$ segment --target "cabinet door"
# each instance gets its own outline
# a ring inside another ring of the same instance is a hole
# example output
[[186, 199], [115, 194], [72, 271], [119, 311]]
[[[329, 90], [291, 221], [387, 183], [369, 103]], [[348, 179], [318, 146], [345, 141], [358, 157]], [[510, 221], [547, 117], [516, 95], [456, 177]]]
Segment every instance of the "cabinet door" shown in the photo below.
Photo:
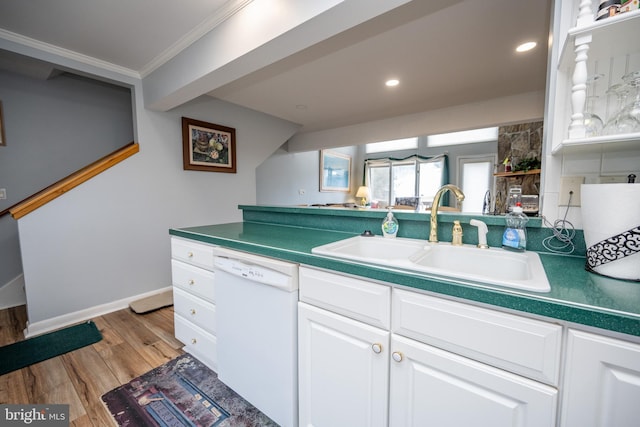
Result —
[[388, 374], [388, 350], [389, 332], [365, 324], [303, 303], [299, 303], [299, 397], [300, 425], [307, 427], [334, 427], [387, 426]]
[[572, 426], [587, 427], [596, 426], [607, 427], [611, 426], [620, 427], [640, 426], [640, 345], [583, 332], [570, 330], [568, 336], [565, 382], [563, 390], [561, 425], [568, 427]]
[[542, 427], [555, 425], [557, 393], [556, 389], [484, 364], [393, 334], [391, 340], [390, 393], [389, 425], [395, 427], [449, 426], [454, 427], [483, 426], [499, 427], [516, 426]]

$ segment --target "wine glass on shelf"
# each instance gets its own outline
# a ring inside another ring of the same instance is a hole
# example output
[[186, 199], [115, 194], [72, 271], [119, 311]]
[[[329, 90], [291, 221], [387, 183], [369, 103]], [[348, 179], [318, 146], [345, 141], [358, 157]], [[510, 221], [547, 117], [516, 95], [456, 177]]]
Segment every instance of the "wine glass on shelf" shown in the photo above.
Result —
[[614, 135], [633, 132], [634, 123], [627, 120], [621, 121], [622, 115], [628, 99], [634, 89], [629, 85], [625, 83], [618, 83], [613, 85], [607, 90], [607, 94], [616, 97], [616, 106], [612, 113], [608, 118], [602, 132], [603, 135]]
[[619, 121], [619, 123], [628, 126], [630, 132], [640, 132], [640, 71], [633, 71], [623, 76], [623, 81], [634, 89], [635, 92], [635, 96], [632, 101], [623, 107]]
[[586, 137], [592, 137], [600, 135], [604, 126], [603, 120], [598, 115], [594, 113], [594, 102], [598, 97], [593, 94], [594, 83], [605, 75], [601, 74], [596, 74], [587, 78], [586, 103], [586, 107], [583, 116]]

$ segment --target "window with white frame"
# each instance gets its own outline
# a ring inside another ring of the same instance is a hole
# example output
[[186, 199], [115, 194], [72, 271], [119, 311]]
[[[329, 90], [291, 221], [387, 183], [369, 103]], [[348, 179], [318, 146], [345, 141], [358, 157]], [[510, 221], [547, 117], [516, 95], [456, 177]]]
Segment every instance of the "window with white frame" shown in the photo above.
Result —
[[367, 160], [365, 170], [367, 181], [371, 194], [371, 200], [392, 205], [396, 204], [396, 198], [419, 197], [423, 204], [432, 201], [433, 197], [444, 181], [444, 174], [445, 156], [439, 156], [428, 159], [413, 156], [406, 159], [391, 159]]

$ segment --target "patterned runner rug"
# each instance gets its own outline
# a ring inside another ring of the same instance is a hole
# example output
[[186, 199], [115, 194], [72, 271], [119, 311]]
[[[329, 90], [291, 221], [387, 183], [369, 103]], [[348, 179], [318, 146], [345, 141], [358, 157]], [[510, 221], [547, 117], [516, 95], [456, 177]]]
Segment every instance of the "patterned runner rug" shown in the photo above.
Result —
[[216, 374], [190, 354], [185, 354], [103, 395], [102, 399], [119, 426], [186, 426], [221, 427], [258, 427], [267, 426], [278, 427], [275, 423], [219, 380]]

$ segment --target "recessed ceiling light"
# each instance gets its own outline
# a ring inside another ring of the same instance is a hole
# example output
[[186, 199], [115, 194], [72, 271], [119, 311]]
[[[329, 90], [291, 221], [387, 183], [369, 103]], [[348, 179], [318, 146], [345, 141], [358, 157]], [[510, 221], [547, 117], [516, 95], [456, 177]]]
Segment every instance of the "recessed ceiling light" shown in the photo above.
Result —
[[385, 85], [389, 87], [393, 87], [399, 85], [399, 80], [395, 79], [390, 79], [385, 82]]
[[518, 46], [516, 49], [517, 52], [525, 52], [531, 50], [536, 47], [537, 43], [535, 42], [527, 42]]

